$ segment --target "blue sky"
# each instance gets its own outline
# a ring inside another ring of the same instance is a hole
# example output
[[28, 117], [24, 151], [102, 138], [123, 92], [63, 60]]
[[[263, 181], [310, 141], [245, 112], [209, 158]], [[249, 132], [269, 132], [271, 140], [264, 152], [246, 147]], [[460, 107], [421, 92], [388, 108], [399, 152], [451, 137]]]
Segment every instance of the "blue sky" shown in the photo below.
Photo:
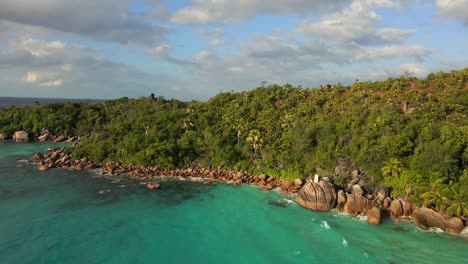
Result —
[[184, 100], [205, 100], [222, 91], [243, 91], [257, 87], [261, 81], [280, 84], [289, 83], [306, 87], [317, 87], [321, 84], [340, 82], [346, 84], [359, 80], [377, 80], [407, 74], [424, 77], [431, 72], [468, 68], [468, 0], [334, 0], [324, 1], [302, 0], [181, 0], [87, 0], [75, 1], [53, 0], [3, 0], [0, 4], [0, 96], [95, 98], [141, 97], [151, 93]]

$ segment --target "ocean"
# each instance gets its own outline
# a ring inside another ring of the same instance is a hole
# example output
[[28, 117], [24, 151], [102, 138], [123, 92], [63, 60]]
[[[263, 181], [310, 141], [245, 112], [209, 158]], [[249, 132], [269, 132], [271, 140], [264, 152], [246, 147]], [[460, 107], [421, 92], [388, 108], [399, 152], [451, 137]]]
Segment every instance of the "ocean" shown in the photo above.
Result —
[[27, 106], [31, 106], [35, 105], [36, 102], [38, 102], [42, 105], [50, 103], [64, 103], [68, 102], [75, 103], [95, 103], [102, 102], [105, 100], [87, 99], [70, 99], [48, 98], [39, 98], [7, 97], [0, 97], [0, 108], [6, 108], [14, 105], [18, 107]]
[[61, 169], [38, 171], [34, 164], [25, 162], [34, 153], [55, 145], [51, 143], [38, 143], [18, 144], [0, 141], [0, 263], [192, 263], [420, 263], [465, 263], [468, 258], [468, 238], [460, 235], [451, 235], [434, 231], [422, 231], [412, 224], [387, 221], [377, 226], [368, 224], [365, 220], [352, 218], [335, 211], [327, 212], [316, 212], [304, 209], [276, 191], [263, 191], [253, 186], [233, 186], [222, 184], [211, 186], [196, 182], [170, 180], [161, 182], [161, 190], [151, 191], [133, 180], [122, 177], [111, 177], [99, 176], [96, 172]]

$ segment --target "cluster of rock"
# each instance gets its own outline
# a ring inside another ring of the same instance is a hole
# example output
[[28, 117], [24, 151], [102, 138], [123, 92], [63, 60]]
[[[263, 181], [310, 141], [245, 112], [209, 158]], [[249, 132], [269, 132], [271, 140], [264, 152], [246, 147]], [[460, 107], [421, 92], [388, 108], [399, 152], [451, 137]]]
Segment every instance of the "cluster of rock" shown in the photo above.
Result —
[[52, 142], [74, 142], [78, 140], [79, 138], [75, 136], [74, 137], [70, 137], [63, 135], [54, 135], [51, 133], [46, 129], [42, 129], [40, 133], [34, 133], [36, 134], [25, 132], [27, 131], [17, 131], [12, 134], [13, 135], [5, 134], [0, 134], [0, 141], [11, 140], [19, 143], [32, 141], [39, 142], [51, 141]]
[[353, 180], [351, 185], [345, 190], [336, 190], [335, 186], [327, 181], [323, 181], [315, 182], [310, 179], [308, 179], [302, 189], [298, 192], [297, 203], [306, 208], [319, 211], [327, 211], [334, 208], [338, 210], [354, 216], [358, 215], [367, 216], [367, 221], [372, 224], [380, 224], [383, 218], [388, 218], [396, 220], [413, 220], [416, 225], [423, 229], [428, 229], [432, 227], [439, 228], [446, 232], [453, 233], [460, 233], [464, 228], [464, 224], [461, 219], [454, 217], [448, 217], [429, 208], [416, 208], [408, 199], [401, 197], [393, 199], [389, 196], [388, 188], [382, 187], [372, 188], [357, 180]]
[[177, 178], [183, 180], [190, 178], [199, 178], [204, 179], [205, 184], [213, 184], [216, 182], [223, 182], [234, 185], [245, 184], [254, 184], [265, 190], [271, 190], [279, 187], [285, 194], [295, 193], [299, 191], [304, 183], [298, 178], [292, 183], [286, 180], [279, 180], [264, 174], [257, 176], [251, 175], [243, 171], [237, 171], [223, 170], [219, 167], [215, 169], [194, 165], [190, 167], [181, 169], [164, 169], [157, 166], [129, 165], [124, 165], [114, 162], [97, 163], [84, 158], [79, 160], [75, 160], [68, 154], [64, 152], [64, 148], [52, 149], [46, 154], [36, 153], [31, 160], [37, 161], [38, 170], [47, 170], [53, 168], [73, 168], [77, 170], [90, 170], [99, 169], [99, 174], [119, 175], [124, 174], [141, 181], [145, 183], [147, 188], [152, 190], [159, 189], [160, 185], [156, 180], [162, 177], [168, 177]]
[[125, 174], [140, 181], [150, 190], [157, 190], [162, 186], [156, 181], [162, 177], [170, 177], [182, 180], [193, 178], [202, 178], [205, 184], [213, 184], [217, 181], [235, 185], [244, 184], [254, 184], [265, 190], [270, 190], [281, 187], [282, 192], [286, 194], [297, 193], [297, 203], [306, 208], [319, 211], [338, 210], [354, 216], [358, 215], [367, 216], [367, 221], [372, 224], [380, 224], [383, 218], [389, 218], [397, 220], [411, 220], [422, 229], [428, 229], [434, 227], [439, 228], [446, 232], [453, 233], [460, 233], [464, 228], [464, 224], [461, 219], [454, 217], [448, 217], [429, 208], [416, 208], [408, 199], [401, 197], [394, 199], [390, 197], [388, 188], [384, 187], [371, 188], [358, 175], [354, 175], [346, 190], [337, 190], [335, 186], [327, 180], [315, 181], [309, 178], [304, 185], [301, 179], [297, 179], [292, 183], [286, 180], [279, 180], [264, 174], [258, 176], [250, 175], [243, 171], [235, 171], [223, 170], [219, 167], [215, 169], [194, 165], [190, 167], [181, 169], [163, 169], [156, 166], [124, 165], [114, 162], [97, 163], [84, 158], [76, 161], [68, 154], [64, 152], [64, 148], [50, 149], [47, 154], [36, 153], [32, 158], [37, 164], [39, 170], [47, 170], [53, 168], [73, 168], [77, 170], [90, 170], [99, 169], [100, 174], [116, 175]]

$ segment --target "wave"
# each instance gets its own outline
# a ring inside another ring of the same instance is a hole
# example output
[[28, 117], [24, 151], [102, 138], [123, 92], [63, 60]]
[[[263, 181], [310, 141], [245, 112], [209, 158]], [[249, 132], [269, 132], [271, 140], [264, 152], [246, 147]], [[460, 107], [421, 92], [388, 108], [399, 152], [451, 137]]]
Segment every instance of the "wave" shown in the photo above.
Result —
[[439, 233], [443, 233], [445, 232], [441, 229], [436, 227], [430, 227], [428, 230], [428, 232]]
[[347, 247], [348, 243], [348, 241], [343, 238], [342, 239], [342, 243], [344, 247]]
[[321, 226], [323, 228], [327, 230], [331, 229], [330, 228], [330, 226], [329, 226], [327, 221], [322, 221]]
[[356, 218], [358, 221], [367, 221], [367, 216], [365, 216], [357, 215]]

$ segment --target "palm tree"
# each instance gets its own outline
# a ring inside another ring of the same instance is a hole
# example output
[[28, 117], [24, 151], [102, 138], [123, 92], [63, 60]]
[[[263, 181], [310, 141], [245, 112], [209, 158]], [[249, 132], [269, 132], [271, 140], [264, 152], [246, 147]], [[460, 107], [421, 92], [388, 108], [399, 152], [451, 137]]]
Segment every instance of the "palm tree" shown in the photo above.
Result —
[[260, 131], [255, 129], [256, 130], [250, 130], [249, 134], [247, 138], [247, 141], [252, 144], [252, 146], [254, 150], [254, 154], [256, 155], [257, 151], [261, 146], [263, 142], [263, 138], [262, 140]]
[[403, 163], [397, 159], [395, 158], [391, 158], [390, 160], [385, 163], [385, 164], [381, 169], [382, 174], [385, 176], [386, 176], [390, 175], [394, 177], [398, 177], [405, 169]]
[[445, 195], [446, 186], [444, 185], [445, 177], [436, 177], [439, 175], [435, 174], [430, 177], [430, 181], [429, 190], [419, 196], [423, 201], [423, 206], [430, 206], [440, 212], [444, 212], [449, 201], [449, 200]]
[[231, 127], [236, 130], [237, 140], [237, 144], [241, 143], [240, 142], [240, 138], [242, 133], [244, 129], [243, 122], [242, 124], [243, 120], [241, 120], [236, 122], [235, 122], [233, 126]]
[[451, 216], [453, 216], [462, 217], [463, 215], [468, 216], [468, 207], [466, 202], [467, 200], [466, 198], [468, 193], [467, 192], [467, 188], [455, 183], [451, 180], [447, 189], [449, 193], [451, 199], [447, 205], [446, 213]]

